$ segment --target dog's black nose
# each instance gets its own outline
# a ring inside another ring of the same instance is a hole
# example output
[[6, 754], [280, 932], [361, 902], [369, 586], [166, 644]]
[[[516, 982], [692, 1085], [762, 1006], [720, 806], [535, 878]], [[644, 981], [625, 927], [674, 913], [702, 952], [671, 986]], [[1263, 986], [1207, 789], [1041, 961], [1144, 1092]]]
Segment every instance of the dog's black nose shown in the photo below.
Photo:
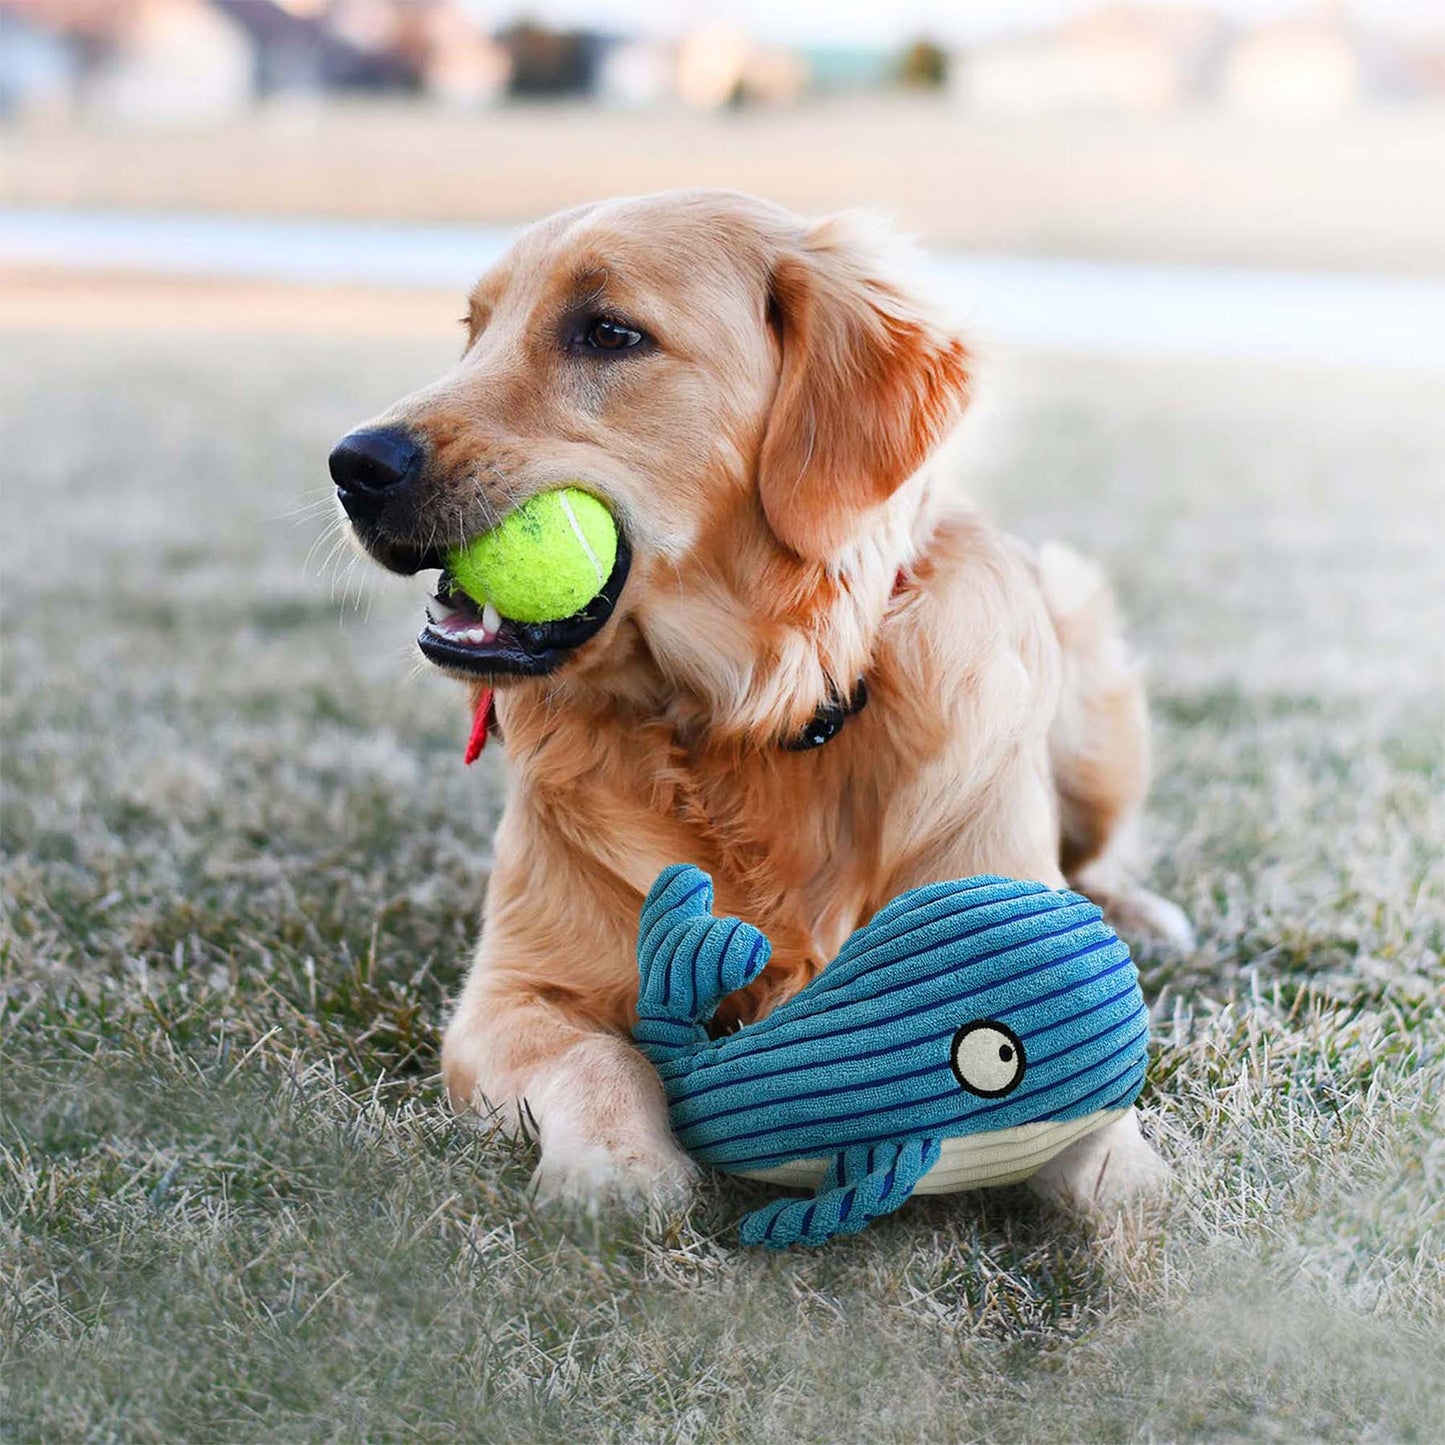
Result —
[[351, 499], [364, 500], [362, 504], [379, 502], [415, 481], [420, 469], [422, 450], [405, 431], [397, 427], [355, 431], [344, 437], [331, 452], [328, 461], [330, 473], [341, 495], [342, 502], [351, 511]]

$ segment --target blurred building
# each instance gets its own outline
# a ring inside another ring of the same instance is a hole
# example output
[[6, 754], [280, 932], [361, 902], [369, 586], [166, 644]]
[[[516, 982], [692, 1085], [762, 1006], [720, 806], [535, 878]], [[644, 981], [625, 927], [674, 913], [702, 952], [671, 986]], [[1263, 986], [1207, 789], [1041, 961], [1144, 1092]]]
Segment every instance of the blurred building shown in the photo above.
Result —
[[499, 32], [497, 40], [507, 55], [508, 71], [507, 93], [518, 98], [548, 98], [579, 97], [596, 94], [603, 59], [613, 42], [599, 33], [582, 30], [561, 30], [526, 21]]
[[677, 51], [675, 84], [677, 97], [690, 106], [703, 109], [752, 104], [777, 104], [796, 100], [808, 86], [809, 73], [805, 58], [783, 48], [762, 46], [740, 27], [710, 24], [691, 31], [680, 41]]
[[372, 46], [356, 42], [331, 23], [329, 9], [309, 0], [209, 0], [210, 4], [246, 34], [252, 50], [252, 93], [261, 96], [318, 92], [323, 90], [412, 91], [420, 89], [421, 78], [414, 64], [389, 46]]
[[418, 78], [424, 93], [442, 102], [462, 107], [492, 104], [504, 95], [511, 73], [511, 60], [503, 46], [478, 29], [453, 0], [406, 0], [392, 7], [392, 27], [380, 46], [403, 61]]
[[0, 0], [0, 109], [11, 112], [70, 107], [124, 119], [192, 120], [235, 113], [266, 97], [351, 91], [424, 95], [452, 104], [488, 104], [504, 91], [511, 66], [505, 48], [476, 28], [458, 0]]
[[1440, 103], [1445, 102], [1445, 32], [1428, 42], [1412, 46], [1401, 55], [1394, 95], [1400, 99], [1423, 99]]
[[93, 109], [125, 119], [173, 118], [192, 121], [226, 114], [248, 103], [253, 83], [253, 50], [244, 30], [208, 0], [6, 0], [0, 56], [9, 52], [11, 27], [17, 22], [33, 36], [43, 35], [46, 46], [64, 53], [65, 60], [58, 70], [70, 84], [67, 106]]
[[832, 94], [870, 91], [888, 88], [900, 78], [900, 56], [896, 50], [877, 47], [847, 46], [809, 46], [801, 53], [809, 88], [817, 93]]
[[75, 46], [41, 19], [16, 7], [0, 4], [0, 119], [17, 116], [61, 115], [70, 109], [81, 70], [81, 59]]
[[1237, 6], [1222, 14], [1219, 0], [1113, 0], [1056, 24], [1052, 0], [1020, 1], [1014, 32], [952, 54], [927, 38], [893, 46], [771, 46], [736, 25], [710, 21], [665, 39], [520, 21], [493, 35], [479, 21], [479, 0], [0, 0], [0, 117], [81, 110], [108, 117], [189, 120], [238, 112], [273, 97], [383, 92], [466, 108], [518, 99], [568, 98], [634, 108], [682, 104], [700, 109], [794, 103], [808, 95], [870, 94], [901, 86], [947, 91], [978, 117], [1024, 121], [1087, 114], [1150, 118], [1191, 106], [1219, 104], [1250, 117], [1317, 119], [1369, 104], [1445, 96], [1445, 16], [1433, 32], [1416, 24], [1393, 31], [1340, 0], [1294, 18], [1243, 23]]
[[253, 90], [255, 55], [243, 28], [221, 10], [203, 0], [135, 0], [122, 8], [123, 19], [106, 54], [99, 60], [88, 80], [86, 98], [90, 105], [121, 118], [203, 119], [232, 113], [248, 105]]
[[1303, 120], [1320, 119], [1342, 114], [1356, 106], [1364, 95], [1366, 77], [1365, 58], [1359, 39], [1334, 15], [1323, 15], [1282, 21], [1260, 27], [1241, 37], [1228, 56], [1223, 89], [1224, 99], [1232, 109], [1256, 118]]
[[701, 109], [796, 101], [807, 87], [808, 73], [802, 58], [783, 48], [760, 46], [743, 28], [722, 24], [707, 24], [686, 32], [675, 41], [643, 40], [596, 35], [588, 37], [586, 78], [572, 93], [592, 95], [606, 104], [635, 108], [675, 103]]
[[676, 98], [677, 49], [672, 43], [640, 39], [621, 41], [609, 48], [601, 59], [596, 79], [597, 97], [606, 105], [630, 109], [648, 108]]
[[1052, 30], [996, 42], [952, 58], [949, 86], [958, 99], [981, 116], [1013, 119], [1088, 112], [1138, 116], [1157, 116], [1201, 96], [1212, 87], [1222, 59], [1226, 33], [1219, 15], [1203, 7], [1115, 5], [1085, 14]]

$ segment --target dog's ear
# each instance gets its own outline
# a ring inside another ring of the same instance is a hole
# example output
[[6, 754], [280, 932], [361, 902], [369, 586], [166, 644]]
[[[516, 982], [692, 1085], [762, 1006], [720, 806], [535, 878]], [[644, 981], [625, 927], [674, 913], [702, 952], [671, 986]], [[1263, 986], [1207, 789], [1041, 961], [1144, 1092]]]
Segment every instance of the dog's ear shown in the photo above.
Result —
[[942, 331], [889, 279], [882, 247], [870, 240], [859, 218], [845, 214], [819, 223], [773, 261], [770, 313], [781, 344], [781, 375], [760, 453], [759, 486], [763, 508], [773, 532], [793, 553], [813, 561], [827, 561], [858, 532], [869, 510], [886, 501], [919, 466], [964, 408], [970, 380], [968, 357], [962, 342]]

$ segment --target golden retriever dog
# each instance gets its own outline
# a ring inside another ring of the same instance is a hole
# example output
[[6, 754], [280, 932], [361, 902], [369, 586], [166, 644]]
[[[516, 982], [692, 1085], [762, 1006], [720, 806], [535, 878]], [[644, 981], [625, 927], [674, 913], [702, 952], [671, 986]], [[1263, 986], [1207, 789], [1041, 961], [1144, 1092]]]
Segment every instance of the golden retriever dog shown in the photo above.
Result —
[[[748, 1023], [809, 982], [856, 927], [900, 891], [982, 872], [1071, 884], [1095, 897], [1123, 933], [1184, 944], [1189, 925], [1177, 907], [1129, 884], [1121, 846], [1147, 789], [1146, 698], [1098, 569], [1056, 546], [1032, 554], [977, 515], [934, 454], [970, 398], [970, 353], [896, 277], [885, 233], [856, 215], [808, 221], [743, 194], [686, 191], [579, 207], [533, 225], [471, 293], [464, 355], [449, 372], [340, 441], [330, 460], [340, 499], [362, 548], [402, 574], [442, 567], [444, 549], [485, 530], [526, 497], [569, 483], [596, 494], [614, 513], [624, 545], [602, 597], [567, 621], [527, 626], [473, 606], [442, 578], [419, 643], [426, 656], [468, 684], [485, 725], [491, 690], [510, 777], [477, 954], [443, 1041], [442, 1074], [454, 1105], [526, 1119], [540, 1137], [539, 1198], [675, 1200], [696, 1172], [671, 1135], [659, 1080], [628, 1037], [637, 986], [635, 930], [643, 895], [665, 864], [690, 861], [715, 876], [719, 909], [750, 920], [773, 940], [772, 962], [721, 1022]], [[1033, 1180], [1045, 1197], [1087, 1208], [1155, 1184], [1165, 1170], [1129, 1114], [1060, 1155]]]

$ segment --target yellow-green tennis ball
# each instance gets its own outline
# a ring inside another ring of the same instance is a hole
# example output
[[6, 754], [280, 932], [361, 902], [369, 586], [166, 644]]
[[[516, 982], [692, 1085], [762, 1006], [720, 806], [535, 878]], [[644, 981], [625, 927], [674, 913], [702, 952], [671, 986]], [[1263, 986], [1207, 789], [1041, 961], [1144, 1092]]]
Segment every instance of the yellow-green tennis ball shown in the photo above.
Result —
[[580, 489], [569, 487], [539, 494], [508, 514], [501, 524], [448, 556], [448, 569], [457, 586], [478, 604], [492, 603], [503, 617], [530, 624], [558, 620], [576, 613], [600, 592], [612, 570], [617, 556], [617, 531], [612, 516], [599, 500]]

